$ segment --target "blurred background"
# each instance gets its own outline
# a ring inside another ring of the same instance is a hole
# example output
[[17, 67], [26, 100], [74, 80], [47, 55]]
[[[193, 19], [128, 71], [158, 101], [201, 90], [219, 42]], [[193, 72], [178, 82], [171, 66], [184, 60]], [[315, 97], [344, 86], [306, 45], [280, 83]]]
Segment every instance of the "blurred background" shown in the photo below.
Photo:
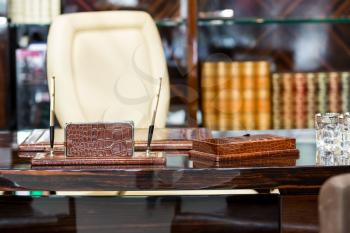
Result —
[[[143, 10], [149, 12], [156, 22], [161, 36], [168, 67], [171, 85], [171, 105], [168, 121], [168, 127], [187, 126], [190, 108], [194, 119], [190, 126], [203, 126], [215, 130], [313, 128], [313, 117], [316, 112], [349, 112], [350, 48], [350, 1], [306, 0], [289, 1], [285, 0], [175, 0], [171, 1], [159, 0], [0, 0], [0, 129], [18, 129], [47, 128], [49, 121], [49, 99], [46, 77], [46, 42], [50, 23], [57, 15], [77, 12], [115, 10]], [[196, 48], [195, 63], [189, 65], [188, 58], [191, 49]], [[189, 75], [192, 71], [194, 83], [189, 84]], [[197, 46], [187, 43], [189, 35]], [[188, 27], [189, 21], [195, 23], [196, 29]]]

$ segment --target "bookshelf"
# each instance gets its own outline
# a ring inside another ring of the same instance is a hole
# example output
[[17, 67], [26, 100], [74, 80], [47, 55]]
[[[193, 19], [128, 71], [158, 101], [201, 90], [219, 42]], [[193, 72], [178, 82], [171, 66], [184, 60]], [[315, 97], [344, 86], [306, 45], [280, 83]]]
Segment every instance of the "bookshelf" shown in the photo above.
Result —
[[12, 89], [15, 94], [12, 101], [12, 105], [15, 106], [15, 112], [13, 117], [12, 127], [17, 129], [40, 128], [46, 127], [49, 114], [49, 96], [47, 87], [46, 70], [45, 62], [46, 58], [46, 46], [47, 36], [49, 28], [49, 24], [17, 24], [9, 23], [9, 29], [11, 41], [10, 46], [11, 76], [12, 84]]
[[350, 23], [350, 19], [348, 18], [297, 18], [281, 19], [275, 18], [277, 19], [271, 18], [242, 18], [238, 19], [234, 18], [224, 18], [226, 19], [218, 18], [209, 18], [207, 19], [199, 19], [198, 21], [198, 25], [201, 26], [208, 26], [231, 25], [237, 25], [242, 24], [247, 25], [252, 24], [252, 25], [275, 24], [331, 24], [346, 24]]
[[[210, 63], [220, 64], [255, 62], [265, 61], [270, 63], [270, 92], [271, 124], [268, 128], [260, 127], [256, 124], [255, 129], [304, 128], [313, 127], [312, 120], [315, 112], [334, 111], [349, 111], [349, 63], [350, 55], [349, 50], [350, 44], [347, 39], [350, 33], [350, 23], [349, 12], [345, 6], [349, 1], [336, 1], [332, 4], [319, 1], [313, 2], [314, 6], [305, 0], [294, 4], [288, 4], [284, 2], [277, 2], [261, 1], [256, 4], [251, 1], [227, 1], [216, 3], [203, 0], [196, 1], [200, 11], [206, 11], [222, 9], [235, 9], [235, 18], [197, 18], [198, 32], [198, 59], [199, 107], [203, 115], [203, 123], [206, 127], [211, 120], [211, 116], [206, 117], [205, 111], [207, 107], [206, 100], [207, 96], [203, 90], [203, 79], [207, 79], [205, 67]], [[211, 101], [216, 108], [218, 119], [224, 110], [222, 105], [220, 81], [216, 82], [218, 93], [213, 95]], [[234, 127], [221, 127], [216, 124], [208, 128], [223, 130], [252, 129], [248, 126]], [[215, 79], [219, 80], [223, 76], [221, 69], [217, 69]], [[256, 104], [257, 112], [261, 107], [261, 99], [257, 98]], [[235, 124], [242, 116], [231, 119], [231, 126]], [[241, 75], [241, 86], [245, 81], [248, 75]], [[244, 85], [240, 95], [244, 97], [247, 90]], [[257, 85], [258, 90], [252, 91], [256, 97], [261, 91]], [[233, 74], [229, 74], [227, 79], [235, 79]], [[275, 121], [276, 115], [280, 117], [281, 123]], [[247, 71], [252, 73], [251, 76], [256, 76], [257, 71]], [[237, 105], [248, 105], [246, 100]], [[230, 108], [234, 108], [235, 103], [231, 102]], [[276, 110], [279, 101], [281, 106]], [[288, 117], [290, 122], [285, 122]], [[279, 96], [274, 92], [280, 92]], [[245, 114], [244, 109], [241, 114]]]

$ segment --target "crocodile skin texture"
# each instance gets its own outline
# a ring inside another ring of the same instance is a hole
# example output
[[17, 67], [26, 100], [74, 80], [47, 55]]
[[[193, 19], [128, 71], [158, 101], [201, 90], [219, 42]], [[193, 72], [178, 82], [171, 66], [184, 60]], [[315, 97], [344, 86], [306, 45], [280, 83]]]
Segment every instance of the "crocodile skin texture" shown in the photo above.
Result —
[[264, 159], [265, 162], [271, 159], [291, 159], [292, 156], [295, 159], [299, 158], [299, 152], [296, 148], [296, 143], [294, 138], [283, 137], [271, 135], [246, 135], [248, 136], [236, 137], [216, 138], [201, 140], [193, 140], [193, 150], [189, 151], [191, 159], [198, 159], [209, 160], [217, 162], [236, 161]]
[[66, 127], [66, 157], [73, 157], [86, 158], [95, 157], [105, 158], [116, 157], [131, 157], [133, 154], [133, 127], [131, 123], [93, 123], [91, 124], [68, 124]]
[[296, 145], [294, 138], [283, 137], [264, 134], [259, 135], [253, 135], [237, 137], [216, 138], [201, 140], [193, 140], [193, 150], [201, 152], [219, 155], [226, 155], [246, 153], [252, 153], [268, 151], [282, 150], [291, 149], [295, 149]]
[[191, 159], [193, 163], [193, 167], [196, 168], [210, 168], [208, 167], [217, 168], [227, 168], [254, 167], [264, 167], [279, 166], [277, 167], [295, 166], [296, 164], [296, 160], [298, 157], [296, 154], [292, 153], [293, 154], [286, 153], [280, 158], [275, 158], [271, 157], [267, 159], [265, 157], [248, 159], [234, 159], [218, 161], [214, 161], [213, 159], [204, 159], [201, 157], [197, 160], [195, 154], [193, 157], [191, 154]]
[[192, 159], [198, 159], [209, 160], [217, 162], [238, 161], [248, 163], [254, 162], [252, 164], [259, 162], [259, 160], [267, 165], [271, 161], [276, 161], [276, 163], [279, 159], [282, 163], [284, 159], [289, 159], [289, 160], [293, 159], [295, 160], [299, 158], [299, 151], [296, 149], [288, 149], [284, 150], [265, 151], [259, 152], [243, 153], [235, 154], [219, 155], [202, 152], [196, 151], [193, 150], [189, 151], [190, 157]]

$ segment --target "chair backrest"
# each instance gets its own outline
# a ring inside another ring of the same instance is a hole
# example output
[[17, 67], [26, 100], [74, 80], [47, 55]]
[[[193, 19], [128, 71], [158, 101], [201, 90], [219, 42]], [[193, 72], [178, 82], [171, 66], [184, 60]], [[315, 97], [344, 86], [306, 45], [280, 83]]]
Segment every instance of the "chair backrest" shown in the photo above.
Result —
[[350, 233], [350, 174], [344, 174], [342, 175], [334, 176], [326, 181], [322, 186], [320, 191], [319, 200], [319, 211], [320, 229], [320, 233]]
[[163, 78], [162, 88], [156, 121], [156, 127], [164, 127], [168, 111], [170, 94], [168, 73], [160, 37], [155, 24], [149, 14], [139, 11], [111, 11], [105, 12], [78, 13], [62, 15], [56, 18], [50, 28], [48, 39], [47, 61], [48, 81], [50, 82], [50, 77], [55, 76], [55, 110], [57, 118], [62, 127], [68, 122], [103, 122], [133, 120], [136, 127], [146, 127], [150, 124], [159, 84], [159, 77]]

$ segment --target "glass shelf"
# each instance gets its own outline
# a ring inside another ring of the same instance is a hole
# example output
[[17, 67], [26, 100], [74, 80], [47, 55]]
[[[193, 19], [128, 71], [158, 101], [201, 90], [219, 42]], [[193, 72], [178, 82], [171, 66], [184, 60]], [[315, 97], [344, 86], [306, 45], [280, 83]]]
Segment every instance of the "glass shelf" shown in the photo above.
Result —
[[48, 23], [43, 23], [41, 24], [37, 23], [39, 24], [31, 23], [26, 24], [24, 23], [9, 23], [9, 27], [12, 28], [18, 28], [33, 27], [48, 27], [51, 25]]
[[185, 24], [186, 21], [183, 19], [164, 19], [162, 20], [158, 20], [156, 21], [156, 25], [159, 27], [177, 27]]
[[[253, 25], [266, 24], [346, 24], [350, 23], [350, 18], [297, 18], [281, 19], [275, 18], [271, 19], [257, 18], [202, 18], [198, 20], [198, 26], [213, 26], [241, 24], [249, 24]], [[158, 27], [175, 27], [183, 25], [186, 23], [186, 19], [168, 19], [164, 20], [158, 20], [156, 23]]]
[[306, 18], [299, 18], [279, 19], [275, 19], [253, 18], [236, 18], [238, 19], [232, 18], [211, 18], [209, 19], [199, 19], [198, 21], [198, 25], [201, 26], [209, 26], [222, 25], [245, 24], [254, 24], [252, 25], [261, 24], [306, 24], [310, 23], [315, 24], [345, 24], [350, 23], [350, 18], [314, 18], [310, 19]]
[[[198, 20], [198, 26], [218, 26], [223, 25], [246, 24], [251, 24], [255, 25], [256, 24], [304, 24], [308, 23], [317, 24], [345, 24], [350, 23], [350, 18], [298, 18], [280, 19], [276, 18], [272, 19], [256, 18], [202, 18]], [[186, 24], [186, 19], [164, 19], [162, 20], [157, 20], [155, 24], [159, 27], [177, 27]], [[51, 24], [30, 24], [14, 23], [10, 23], [9, 26], [12, 27], [31, 27], [36, 26], [47, 27]]]

